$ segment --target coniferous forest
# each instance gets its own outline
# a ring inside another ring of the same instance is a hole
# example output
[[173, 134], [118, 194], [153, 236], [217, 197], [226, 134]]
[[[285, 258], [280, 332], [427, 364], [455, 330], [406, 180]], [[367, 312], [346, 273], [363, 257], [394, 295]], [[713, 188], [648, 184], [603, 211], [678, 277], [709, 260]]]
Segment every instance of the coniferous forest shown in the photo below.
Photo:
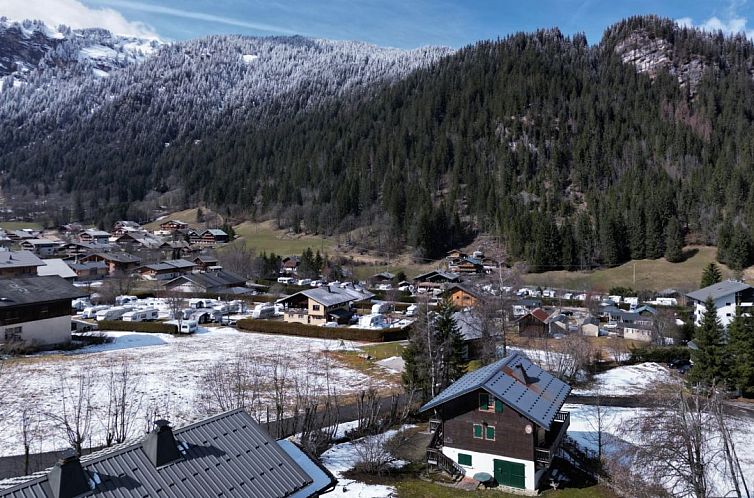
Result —
[[6, 121], [0, 154], [6, 187], [44, 183], [44, 188], [66, 193], [78, 192], [85, 215], [103, 226], [130, 215], [129, 204], [178, 188], [187, 205], [203, 203], [233, 217], [277, 217], [283, 225], [299, 230], [331, 234], [366, 226], [382, 231], [398, 247], [410, 246], [423, 256], [433, 258], [483, 232], [500, 237], [511, 256], [527, 260], [533, 271], [619, 264], [631, 258], [661, 258], [678, 261], [685, 242], [718, 244], [720, 260], [737, 269], [753, 264], [754, 254], [754, 46], [744, 39], [680, 28], [668, 20], [642, 17], [628, 19], [608, 29], [600, 43], [590, 45], [584, 36], [565, 37], [555, 29], [485, 41], [434, 58], [390, 77], [374, 78], [305, 103], [277, 98], [260, 104], [257, 110], [221, 109], [205, 127], [181, 122], [182, 100], [173, 100], [172, 109], [155, 88], [137, 81], [97, 119], [66, 116], [49, 117], [73, 122], [56, 132], [10, 132]]

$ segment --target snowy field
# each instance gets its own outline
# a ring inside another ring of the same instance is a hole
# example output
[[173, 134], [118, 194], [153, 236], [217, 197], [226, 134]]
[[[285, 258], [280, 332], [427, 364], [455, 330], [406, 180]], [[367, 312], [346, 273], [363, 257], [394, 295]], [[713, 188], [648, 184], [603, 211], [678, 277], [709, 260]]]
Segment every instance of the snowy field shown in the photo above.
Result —
[[673, 379], [673, 375], [669, 369], [657, 363], [648, 362], [634, 365], [616, 367], [594, 376], [592, 385], [586, 388], [575, 389], [571, 392], [578, 395], [627, 396], [640, 394], [661, 383], [669, 382]]
[[[332, 361], [325, 361], [323, 351], [339, 349], [342, 341], [279, 336], [240, 332], [233, 328], [200, 328], [200, 333], [190, 336], [125, 332], [107, 332], [116, 340], [112, 343], [88, 347], [70, 352], [54, 352], [21, 358], [10, 366], [3, 375], [0, 411], [0, 432], [5, 439], [0, 446], [0, 456], [22, 453], [21, 436], [21, 412], [26, 407], [34, 407], [36, 412], [53, 414], [59, 411], [63, 393], [72, 391], [62, 386], [61, 378], [68, 378], [68, 385], [75, 388], [82, 371], [92, 372], [97, 383], [91, 396], [94, 407], [101, 409], [107, 402], [106, 380], [112, 369], [126, 359], [138, 374], [137, 382], [142, 412], [157, 410], [177, 426], [184, 425], [202, 416], [197, 405], [201, 377], [210, 365], [220, 360], [231, 360], [238, 352], [252, 357], [266, 382], [273, 366], [286, 365], [289, 379], [307, 379], [311, 385], [322, 387], [327, 383], [338, 394], [354, 393], [369, 386], [382, 387], [385, 381], [376, 381], [363, 374]], [[42, 435], [33, 446], [32, 452], [53, 450], [67, 446], [60, 431], [55, 431], [49, 417], [42, 415], [39, 428]], [[91, 445], [103, 444], [105, 427], [96, 414], [92, 423]], [[143, 416], [135, 431], [141, 431], [147, 423]], [[268, 395], [271, 389], [267, 383]]]
[[[603, 407], [603, 451], [608, 455], [615, 455], [632, 442], [623, 434], [622, 430], [631, 419], [646, 413], [645, 409], [637, 408]], [[570, 404], [565, 404], [562, 409], [570, 412], [571, 418], [568, 436], [583, 448], [596, 454], [598, 449], [596, 410], [594, 406]], [[754, 438], [754, 421], [750, 418], [730, 418], [729, 422], [737, 454], [744, 474], [750, 487], [754, 482], [754, 447], [750, 443]], [[723, 496], [732, 489], [724, 471], [724, 462], [719, 461], [712, 477], [712, 483], [715, 489], [714, 496]]]

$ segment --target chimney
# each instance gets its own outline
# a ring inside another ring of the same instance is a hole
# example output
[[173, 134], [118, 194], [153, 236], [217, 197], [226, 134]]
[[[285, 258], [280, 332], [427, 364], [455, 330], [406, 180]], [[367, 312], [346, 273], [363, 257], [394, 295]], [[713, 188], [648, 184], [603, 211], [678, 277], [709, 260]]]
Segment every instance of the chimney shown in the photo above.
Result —
[[84, 470], [77, 455], [73, 449], [68, 449], [62, 454], [60, 459], [48, 474], [48, 481], [54, 498], [72, 498], [91, 492], [88, 474]]
[[178, 449], [169, 421], [160, 419], [155, 421], [155, 428], [147, 436], [142, 444], [142, 448], [149, 459], [157, 468], [168, 464], [181, 458], [181, 454]]
[[517, 369], [523, 383], [528, 386], [531, 382], [531, 380], [528, 375], [527, 375], [524, 367], [522, 364], [518, 364], [515, 368]]

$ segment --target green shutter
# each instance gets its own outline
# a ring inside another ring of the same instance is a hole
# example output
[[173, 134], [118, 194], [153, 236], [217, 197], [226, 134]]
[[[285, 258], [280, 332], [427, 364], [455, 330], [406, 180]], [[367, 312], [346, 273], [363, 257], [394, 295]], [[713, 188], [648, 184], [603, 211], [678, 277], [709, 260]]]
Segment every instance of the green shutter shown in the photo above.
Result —
[[458, 456], [458, 464], [466, 466], [471, 466], [472, 464], [472, 456], [468, 454], [459, 453]]
[[487, 430], [486, 439], [490, 440], [494, 440], [495, 438], [495, 427], [493, 426], [487, 426]]
[[475, 438], [482, 438], [483, 436], [482, 426], [479, 424], [474, 424], [473, 427], [473, 434]]
[[479, 409], [482, 410], [488, 410], [489, 402], [489, 395], [486, 393], [480, 393], [479, 396]]
[[502, 413], [504, 408], [503, 402], [495, 398], [495, 412], [498, 413]]

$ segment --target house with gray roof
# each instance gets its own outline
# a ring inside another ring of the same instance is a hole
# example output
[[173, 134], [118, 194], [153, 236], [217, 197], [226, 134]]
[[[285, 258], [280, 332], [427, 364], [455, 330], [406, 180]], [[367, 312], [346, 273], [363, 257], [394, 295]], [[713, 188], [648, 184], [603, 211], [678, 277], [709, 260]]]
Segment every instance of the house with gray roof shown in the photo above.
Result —
[[328, 322], [333, 321], [347, 324], [352, 315], [351, 304], [373, 298], [374, 294], [360, 287], [350, 284], [335, 285], [329, 284], [321, 287], [304, 290], [276, 301], [285, 307], [284, 321], [289, 322], [317, 325], [323, 325]]
[[329, 472], [297, 445], [287, 440], [276, 441], [246, 412], [240, 409], [221, 414], [174, 431], [166, 420], [156, 420], [154, 429], [144, 437], [79, 458], [71, 451], [64, 453], [56, 465], [46, 471], [30, 476], [0, 481], [0, 498], [70, 498], [85, 496], [109, 498], [152, 497], [295, 498], [316, 497], [331, 491], [337, 482]]
[[696, 325], [700, 325], [705, 309], [705, 304], [707, 299], [711, 299], [714, 303], [719, 320], [726, 328], [735, 315], [737, 306], [747, 310], [754, 310], [754, 287], [740, 281], [732, 280], [726, 280], [698, 290], [697, 290], [686, 295], [693, 307], [694, 311], [694, 317]]
[[176, 278], [165, 283], [165, 289], [181, 292], [202, 293], [229, 293], [238, 294], [249, 293], [253, 290], [246, 288], [246, 279], [233, 273], [222, 270], [197, 273], [189, 273]]
[[71, 339], [71, 300], [88, 296], [88, 293], [78, 288], [59, 276], [25, 276], [20, 277], [0, 279], [0, 343], [7, 345], [21, 345], [25, 347], [46, 347], [68, 343]]
[[146, 264], [136, 270], [144, 280], [172, 280], [181, 276], [189, 274], [193, 271], [196, 266], [194, 262], [181, 259], [175, 259], [171, 260], [165, 260], [158, 263]]
[[560, 411], [571, 389], [569, 385], [540, 368], [519, 352], [465, 375], [419, 409], [422, 412], [433, 411], [430, 427], [435, 429], [427, 452], [427, 463], [456, 477], [487, 473], [501, 486], [536, 493], [548, 472], [554, 456], [558, 453], [570, 421], [569, 413]]
[[16, 277], [23, 276], [33, 276], [37, 274], [37, 267], [44, 266], [46, 263], [30, 251], [23, 250], [21, 251], [4, 251], [0, 252], [0, 278]]

